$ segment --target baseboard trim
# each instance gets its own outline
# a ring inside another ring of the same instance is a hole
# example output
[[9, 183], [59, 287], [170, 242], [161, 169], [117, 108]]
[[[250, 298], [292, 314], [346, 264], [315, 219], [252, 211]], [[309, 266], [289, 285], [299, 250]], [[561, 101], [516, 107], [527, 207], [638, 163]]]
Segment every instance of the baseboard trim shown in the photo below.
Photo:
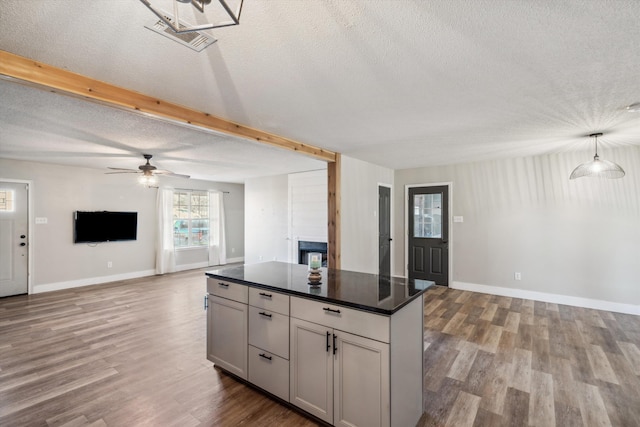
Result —
[[244, 262], [244, 257], [237, 257], [233, 258], [227, 258], [226, 263], [229, 264], [236, 263], [240, 263]]
[[93, 277], [70, 281], [59, 282], [37, 285], [33, 286], [33, 294], [73, 288], [92, 285], [96, 285], [111, 282], [146, 277], [156, 275], [155, 270], [146, 270], [144, 271], [140, 271], [114, 275], [98, 277]]
[[526, 299], [586, 308], [616, 312], [635, 315], [640, 315], [640, 305], [627, 304], [572, 296], [555, 294], [519, 289], [508, 288], [478, 284], [457, 281], [453, 281], [451, 288], [456, 289], [476, 292], [509, 297]]
[[175, 270], [175, 272], [179, 272], [188, 270], [204, 268], [209, 266], [208, 262], [200, 262], [198, 263], [186, 264], [180, 265], [176, 265]]

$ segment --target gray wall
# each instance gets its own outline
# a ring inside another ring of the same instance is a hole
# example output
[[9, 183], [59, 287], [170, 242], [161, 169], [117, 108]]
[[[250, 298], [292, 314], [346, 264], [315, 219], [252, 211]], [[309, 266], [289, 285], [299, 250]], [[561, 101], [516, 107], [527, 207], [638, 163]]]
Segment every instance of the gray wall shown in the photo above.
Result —
[[[378, 244], [378, 184], [394, 185], [394, 174], [393, 170], [348, 157], [343, 155], [341, 171], [341, 269], [377, 274], [379, 269]], [[392, 223], [402, 221], [403, 217], [396, 217], [392, 211]], [[392, 198], [397, 197], [397, 191], [392, 188]], [[395, 238], [394, 233], [397, 229], [392, 229], [392, 238]], [[392, 259], [397, 255], [392, 253]]]
[[[492, 286], [637, 305], [640, 301], [640, 147], [632, 146], [605, 150], [600, 157], [619, 163], [627, 172], [626, 177], [616, 180], [585, 178], [570, 181], [568, 177], [575, 166], [590, 159], [589, 152], [563, 153], [543, 156], [396, 171], [394, 207], [396, 214], [394, 248], [395, 253], [394, 274], [405, 275], [405, 185], [452, 181], [453, 211], [449, 214], [463, 216], [464, 223], [452, 223], [451, 250], [454, 282]], [[522, 272], [522, 281], [514, 281], [515, 271]]]
[[[0, 159], [0, 179], [32, 180], [31, 195], [32, 204], [31, 221], [32, 286], [35, 291], [97, 283], [124, 278], [154, 274], [155, 260], [156, 189], [149, 189], [138, 185], [131, 175], [105, 175], [102, 170]], [[136, 241], [126, 242], [110, 242], [97, 245], [73, 244], [73, 212], [77, 210], [118, 210], [138, 212], [138, 237]], [[230, 194], [225, 195], [227, 242], [227, 257], [243, 257], [244, 245], [243, 215], [244, 197], [243, 185], [236, 184], [214, 183], [192, 180], [162, 180], [163, 184], [192, 188], [228, 190]], [[191, 252], [183, 264], [193, 264], [201, 260]], [[32, 222], [35, 217], [46, 217], [49, 223], [36, 225]], [[107, 268], [107, 261], [113, 262], [112, 268]]]

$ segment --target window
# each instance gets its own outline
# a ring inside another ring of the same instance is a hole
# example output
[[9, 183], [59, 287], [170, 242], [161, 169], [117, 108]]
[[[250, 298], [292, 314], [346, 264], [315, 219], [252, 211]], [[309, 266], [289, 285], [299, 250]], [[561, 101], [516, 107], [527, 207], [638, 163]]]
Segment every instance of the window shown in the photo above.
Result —
[[174, 191], [173, 201], [174, 246], [178, 248], [207, 246], [209, 242], [209, 197], [207, 192], [201, 191], [183, 191]]
[[0, 189], [0, 212], [12, 212], [14, 209], [14, 191], [6, 189]]
[[442, 214], [442, 193], [434, 194], [418, 194], [414, 195], [414, 228], [413, 237], [424, 238], [442, 238], [442, 222], [441, 218]]

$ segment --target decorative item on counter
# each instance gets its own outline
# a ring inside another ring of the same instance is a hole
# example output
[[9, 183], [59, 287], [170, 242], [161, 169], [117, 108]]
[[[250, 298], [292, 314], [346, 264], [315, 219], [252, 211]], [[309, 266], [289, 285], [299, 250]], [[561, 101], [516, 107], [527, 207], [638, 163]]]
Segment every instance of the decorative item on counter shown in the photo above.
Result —
[[308, 276], [308, 284], [312, 286], [320, 286], [322, 278], [320, 269], [322, 262], [322, 254], [317, 252], [309, 252], [308, 255], [308, 267], [309, 271]]

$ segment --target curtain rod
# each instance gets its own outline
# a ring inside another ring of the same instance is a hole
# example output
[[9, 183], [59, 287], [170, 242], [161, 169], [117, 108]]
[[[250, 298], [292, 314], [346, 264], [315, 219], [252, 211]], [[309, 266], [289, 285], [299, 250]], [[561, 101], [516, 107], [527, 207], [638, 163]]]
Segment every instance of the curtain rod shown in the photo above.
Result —
[[[201, 190], [195, 189], [177, 188], [173, 188], [173, 190], [184, 191], [210, 191], [208, 190]], [[226, 194], [230, 194], [230, 191], [222, 191], [222, 193]], [[219, 191], [221, 190], [217, 190], [215, 191]]]

